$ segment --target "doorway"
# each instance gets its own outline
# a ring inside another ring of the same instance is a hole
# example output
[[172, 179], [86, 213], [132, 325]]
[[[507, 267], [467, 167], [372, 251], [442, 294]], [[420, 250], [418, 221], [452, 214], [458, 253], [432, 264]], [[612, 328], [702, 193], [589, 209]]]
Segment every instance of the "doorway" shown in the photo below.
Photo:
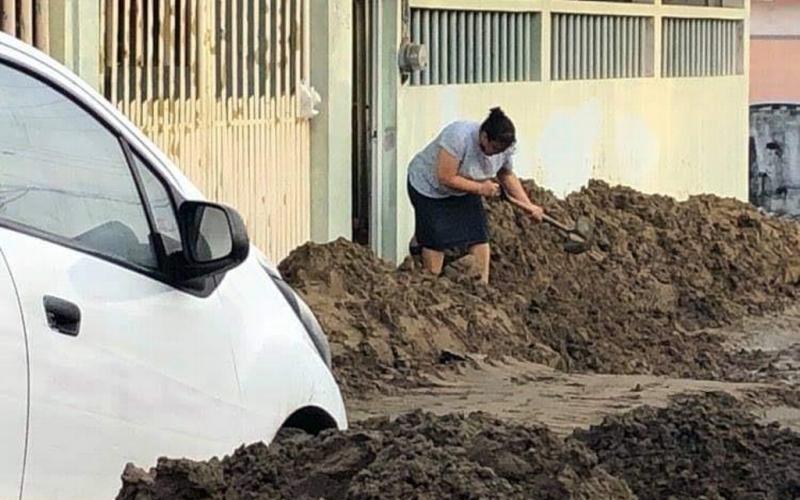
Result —
[[353, 66], [352, 119], [352, 206], [353, 221], [352, 234], [353, 241], [363, 245], [370, 245], [372, 216], [372, 147], [375, 136], [374, 123], [374, 51], [375, 31], [374, 26], [375, 0], [353, 0]]

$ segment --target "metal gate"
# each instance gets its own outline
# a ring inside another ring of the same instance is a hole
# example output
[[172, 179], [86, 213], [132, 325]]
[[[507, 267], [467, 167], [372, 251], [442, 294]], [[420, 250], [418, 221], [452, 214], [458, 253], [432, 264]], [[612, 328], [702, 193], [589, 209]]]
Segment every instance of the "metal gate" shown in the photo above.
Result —
[[45, 52], [49, 52], [49, 0], [0, 0], [0, 30], [18, 38], [36, 47]]
[[310, 238], [310, 141], [309, 119], [300, 116], [300, 84], [310, 79], [309, 0], [104, 0], [103, 28], [104, 38], [104, 90], [107, 97], [160, 146], [209, 197], [236, 207], [246, 220], [253, 242], [276, 261]]

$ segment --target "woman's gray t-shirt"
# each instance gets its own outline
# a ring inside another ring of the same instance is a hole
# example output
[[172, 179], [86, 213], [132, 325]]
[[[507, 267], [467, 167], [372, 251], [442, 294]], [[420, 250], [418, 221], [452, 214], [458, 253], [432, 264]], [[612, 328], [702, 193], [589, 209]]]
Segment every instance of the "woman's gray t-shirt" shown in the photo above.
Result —
[[485, 155], [479, 145], [480, 122], [458, 121], [446, 126], [437, 137], [413, 158], [408, 168], [408, 180], [412, 187], [422, 195], [432, 198], [441, 198], [465, 195], [465, 192], [453, 190], [440, 184], [438, 178], [438, 157], [440, 149], [443, 149], [459, 160], [458, 175], [477, 181], [482, 181], [494, 178], [501, 168], [513, 169], [512, 157], [515, 151], [514, 145], [501, 153], [490, 156]]

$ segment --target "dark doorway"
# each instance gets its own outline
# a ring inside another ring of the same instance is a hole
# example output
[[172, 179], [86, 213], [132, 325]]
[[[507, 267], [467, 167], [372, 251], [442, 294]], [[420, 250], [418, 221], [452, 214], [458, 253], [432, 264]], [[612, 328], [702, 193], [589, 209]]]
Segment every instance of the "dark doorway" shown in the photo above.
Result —
[[374, 15], [374, 0], [353, 0], [353, 79], [352, 132], [352, 202], [353, 224], [353, 241], [365, 245], [370, 245], [371, 203], [371, 178], [373, 127], [373, 93]]

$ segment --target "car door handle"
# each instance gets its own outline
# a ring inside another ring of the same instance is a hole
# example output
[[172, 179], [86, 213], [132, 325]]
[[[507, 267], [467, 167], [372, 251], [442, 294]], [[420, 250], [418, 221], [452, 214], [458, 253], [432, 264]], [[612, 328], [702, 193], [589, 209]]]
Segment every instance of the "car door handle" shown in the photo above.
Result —
[[71, 336], [76, 336], [80, 333], [81, 312], [78, 306], [71, 302], [52, 296], [44, 296], [43, 303], [46, 314], [48, 325], [50, 328], [60, 333]]

